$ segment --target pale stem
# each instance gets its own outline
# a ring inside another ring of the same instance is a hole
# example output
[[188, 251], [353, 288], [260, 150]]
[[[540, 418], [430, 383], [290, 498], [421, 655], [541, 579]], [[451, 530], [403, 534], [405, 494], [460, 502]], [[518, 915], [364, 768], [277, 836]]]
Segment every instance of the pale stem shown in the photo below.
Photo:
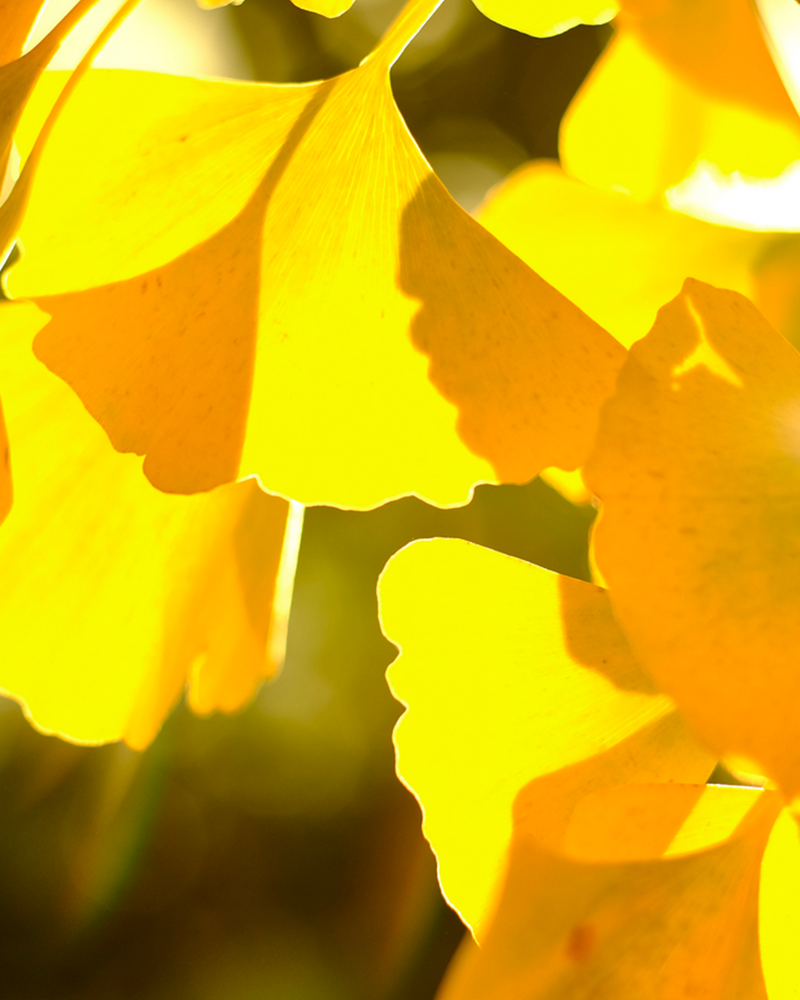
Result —
[[362, 61], [362, 66], [369, 61], [379, 61], [388, 70], [444, 0], [409, 0], [409, 1], [386, 32], [374, 50]]

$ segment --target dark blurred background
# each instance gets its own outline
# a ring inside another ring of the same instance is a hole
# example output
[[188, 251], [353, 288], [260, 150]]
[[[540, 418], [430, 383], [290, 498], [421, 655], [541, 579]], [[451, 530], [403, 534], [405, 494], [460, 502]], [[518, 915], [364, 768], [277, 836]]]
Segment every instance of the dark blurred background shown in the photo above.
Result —
[[[0, 700], [0, 997], [27, 1000], [430, 1000], [464, 929], [439, 896], [432, 856], [421, 834], [419, 806], [394, 777], [391, 729], [400, 712], [382, 676], [395, 653], [377, 625], [375, 582], [388, 556], [414, 538], [445, 534], [464, 537], [573, 575], [587, 577], [587, 534], [594, 510], [571, 505], [539, 481], [523, 487], [480, 487], [468, 507], [442, 512], [410, 498], [362, 515], [319, 507], [306, 511], [284, 671], [238, 716], [196, 719], [181, 704], [149, 751], [137, 755], [123, 746], [77, 747], [32, 731], [13, 702]], [[602, 49], [610, 29], [579, 28], [552, 40], [534, 40], [483, 19], [469, 0], [448, 0], [394, 70], [395, 95], [412, 132], [454, 195], [472, 209], [488, 188], [526, 159], [557, 154], [557, 125], [572, 95]], [[285, 0], [249, 0], [231, 12], [258, 79], [285, 82], [325, 78], [358, 64], [399, 7], [399, 3], [358, 0], [354, 10], [333, 22], [302, 12]]]

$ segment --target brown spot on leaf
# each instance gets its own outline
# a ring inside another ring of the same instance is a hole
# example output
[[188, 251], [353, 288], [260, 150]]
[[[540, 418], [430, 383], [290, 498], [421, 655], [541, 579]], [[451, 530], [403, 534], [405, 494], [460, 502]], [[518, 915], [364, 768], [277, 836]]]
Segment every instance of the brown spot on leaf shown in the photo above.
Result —
[[593, 949], [596, 935], [595, 930], [591, 925], [582, 924], [575, 926], [567, 939], [566, 948], [566, 953], [569, 959], [576, 963], [583, 963], [588, 959]]

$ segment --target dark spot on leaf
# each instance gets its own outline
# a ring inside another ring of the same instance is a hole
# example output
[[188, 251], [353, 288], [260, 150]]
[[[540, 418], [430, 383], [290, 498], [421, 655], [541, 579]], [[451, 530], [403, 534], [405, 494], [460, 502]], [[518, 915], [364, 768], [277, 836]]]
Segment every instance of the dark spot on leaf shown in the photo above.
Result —
[[590, 925], [577, 925], [572, 931], [567, 939], [566, 948], [566, 953], [569, 959], [576, 963], [582, 963], [588, 959], [593, 949], [595, 938], [595, 929]]

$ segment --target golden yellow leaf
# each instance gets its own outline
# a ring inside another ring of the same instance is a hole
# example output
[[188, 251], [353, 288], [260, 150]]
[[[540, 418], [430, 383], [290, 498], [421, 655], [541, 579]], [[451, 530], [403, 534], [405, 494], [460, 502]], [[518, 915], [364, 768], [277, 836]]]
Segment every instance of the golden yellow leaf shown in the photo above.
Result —
[[[48, 144], [22, 234], [27, 255], [7, 279], [14, 297], [35, 297], [54, 319], [37, 339], [36, 354], [75, 389], [119, 449], [146, 453], [145, 472], [163, 490], [189, 493], [256, 472], [269, 490], [307, 502], [366, 508], [411, 491], [443, 505], [465, 502], [474, 483], [484, 480], [528, 481], [544, 466], [580, 466], [593, 440], [599, 403], [610, 394], [624, 353], [614, 340], [502, 246], [454, 203], [426, 164], [395, 107], [388, 81], [389, 65], [436, 4], [413, 4], [362, 67], [326, 83], [295, 86], [234, 84], [109, 71], [88, 74], [68, 104]], [[28, 126], [35, 135], [42, 108], [32, 110]]]
[[473, 929], [481, 933], [500, 887], [512, 830], [512, 808], [517, 797], [524, 812], [527, 785], [536, 777], [550, 789], [547, 811], [535, 810], [540, 835], [557, 844], [577, 799], [608, 784], [630, 781], [705, 780], [715, 760], [690, 737], [668, 698], [659, 695], [634, 662], [601, 589], [461, 540], [438, 539], [413, 543], [390, 560], [379, 582], [380, 616], [384, 632], [401, 650], [387, 674], [393, 693], [408, 708], [395, 729], [398, 774], [420, 800], [424, 815], [423, 829], [438, 858], [441, 885], [449, 901]]
[[796, 234], [781, 234], [775, 236], [765, 247], [754, 270], [754, 292], [748, 296], [758, 307], [768, 321], [796, 347], [800, 348], [800, 287], [796, 278], [800, 270], [800, 237]]
[[687, 276], [732, 289], [751, 297], [762, 284], [758, 277], [764, 255], [785, 242], [787, 238], [708, 224], [658, 206], [642, 204], [619, 192], [598, 190], [568, 177], [554, 161], [537, 161], [519, 169], [497, 188], [476, 214], [480, 222], [510, 249], [627, 347], [650, 331], [661, 304], [677, 296]]
[[746, 0], [622, 0], [619, 24], [623, 30], [632, 32], [664, 63], [701, 90], [752, 108], [759, 114], [796, 123], [796, 112], [767, 45], [755, 6]]
[[558, 853], [541, 846], [534, 816], [516, 822], [507, 879], [495, 920], [481, 949], [467, 943], [438, 996], [439, 1000], [647, 1000], [680, 1000], [692, 996], [711, 1000], [767, 1000], [759, 959], [758, 922], [759, 863], [772, 825], [782, 805], [777, 793], [730, 787], [709, 788], [674, 785], [629, 785], [606, 792], [599, 813], [590, 807], [574, 814], [571, 826], [575, 841], [592, 846], [589, 854], [566, 846]]
[[22, 55], [24, 45], [33, 27], [46, 0], [0, 0], [0, 23], [4, 27], [0, 39], [0, 67]]
[[598, 187], [624, 189], [640, 200], [659, 200], [664, 191], [685, 179], [700, 160], [714, 165], [725, 174], [739, 172], [756, 177], [774, 177], [800, 157], [800, 120], [772, 62], [751, 5], [744, 0], [671, 0], [656, 5], [639, 1], [626, 3], [627, 16], [620, 16], [620, 28], [574, 100], [561, 125], [561, 160], [568, 173]]
[[762, 968], [769, 1000], [796, 1000], [798, 993], [798, 978], [796, 954], [796, 944], [800, 930], [800, 909], [797, 904], [800, 894], [800, 842], [796, 815], [785, 809], [773, 828], [763, 859], [759, 895], [759, 932]]
[[7, 431], [3, 414], [0, 407], [0, 524], [5, 519], [13, 503], [13, 481], [10, 463], [10, 449]]
[[566, 471], [552, 467], [544, 470], [540, 473], [540, 478], [574, 504], [585, 504], [591, 500], [591, 493], [584, 484], [580, 470]]
[[604, 502], [594, 536], [595, 557], [619, 620], [640, 661], [663, 691], [673, 696], [699, 735], [719, 752], [737, 754], [755, 762], [792, 797], [800, 788], [800, 682], [795, 666], [800, 644], [800, 572], [800, 354], [768, 325], [755, 308], [739, 294], [689, 280], [680, 296], [662, 309], [650, 335], [633, 347], [619, 378], [617, 394], [604, 410], [596, 449], [584, 473], [588, 485]]
[[74, 25], [98, 0], [83, 0], [37, 45], [25, 55], [21, 56], [22, 47], [38, 16], [44, 0], [18, 0], [12, 3], [2, 0], [0, 4], [0, 23], [3, 27], [0, 43], [0, 179], [5, 175], [14, 132], [26, 103], [34, 86], [66, 35]]
[[292, 0], [295, 5], [301, 9], [313, 12], [324, 16], [330, 18], [338, 17], [349, 9], [355, 0]]
[[[17, 127], [32, 93], [43, 72], [65, 37], [80, 19], [96, 4], [98, 0], [79, 0], [72, 9], [37, 45], [24, 55], [0, 66], [0, 189], [4, 184], [10, 160]], [[137, 5], [140, 0], [126, 0], [108, 22], [88, 50], [68, 82], [63, 80], [58, 98], [52, 101], [48, 115], [40, 120], [38, 133], [30, 138], [23, 170], [0, 207], [0, 262], [4, 262], [15, 239], [26, 208], [32, 182], [42, 150], [53, 124], [71, 91], [91, 63], [97, 52], [116, 28]], [[35, 8], [24, 2], [12, 19], [14, 47], [33, 25], [41, 3]]]
[[539, 37], [547, 37], [561, 33], [579, 24], [598, 24], [607, 22], [617, 13], [619, 6], [618, 0], [536, 0], [473, 0], [480, 11], [504, 26]]
[[189, 701], [198, 711], [231, 710], [248, 701], [259, 682], [275, 670], [277, 651], [268, 656], [275, 584], [281, 554], [288, 503], [263, 492], [253, 479], [196, 497], [171, 497], [156, 491], [142, 476], [138, 459], [117, 455], [75, 395], [32, 356], [30, 339], [47, 320], [33, 305], [0, 304], [4, 356], [2, 394], [14, 456], [15, 504], [0, 533], [0, 634], [2, 638], [0, 689], [21, 702], [34, 725], [78, 741], [99, 742], [123, 738], [134, 747], [144, 747], [155, 734], [165, 716], [189, 682]]

